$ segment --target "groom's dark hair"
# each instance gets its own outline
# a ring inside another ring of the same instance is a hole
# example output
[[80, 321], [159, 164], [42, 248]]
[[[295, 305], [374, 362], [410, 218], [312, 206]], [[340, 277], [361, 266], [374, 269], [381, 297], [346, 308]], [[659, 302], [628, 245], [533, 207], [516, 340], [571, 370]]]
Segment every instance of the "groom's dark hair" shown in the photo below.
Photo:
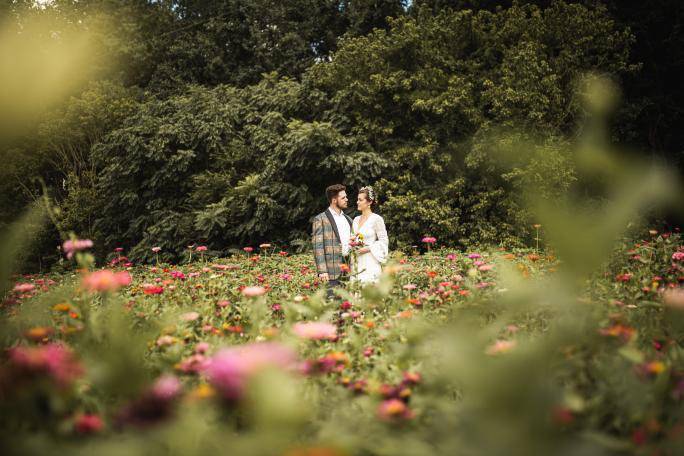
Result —
[[345, 186], [341, 184], [335, 184], [326, 188], [326, 195], [329, 203], [331, 203], [333, 198], [337, 197], [340, 192], [346, 190]]

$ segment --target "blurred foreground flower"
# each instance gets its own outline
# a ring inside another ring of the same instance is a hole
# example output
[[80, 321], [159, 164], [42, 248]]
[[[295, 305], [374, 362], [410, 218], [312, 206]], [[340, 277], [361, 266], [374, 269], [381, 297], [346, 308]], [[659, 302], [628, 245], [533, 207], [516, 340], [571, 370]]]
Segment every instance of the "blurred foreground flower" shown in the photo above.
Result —
[[250, 377], [263, 370], [272, 367], [286, 369], [292, 368], [295, 364], [297, 359], [295, 352], [286, 346], [275, 343], [254, 343], [246, 345], [221, 350], [211, 358], [205, 371], [205, 375], [214, 388], [227, 400], [238, 400], [243, 394]]
[[305, 322], [301, 323], [296, 323], [293, 327], [293, 332], [299, 337], [312, 340], [334, 340], [337, 336], [337, 329], [335, 325], [329, 323], [319, 322]]
[[171, 416], [177, 399], [182, 395], [182, 386], [177, 377], [168, 374], [159, 377], [151, 387], [143, 393], [140, 397], [123, 408], [119, 413], [117, 417], [117, 423], [120, 425], [128, 425], [145, 426], [157, 423]]
[[103, 421], [99, 415], [93, 414], [84, 414], [77, 417], [74, 422], [74, 429], [76, 433], [83, 434], [94, 434], [99, 432], [103, 429], [104, 425]]
[[93, 247], [93, 243], [92, 240], [86, 239], [80, 240], [76, 239], [74, 240], [68, 240], [63, 243], [62, 247], [68, 259], [71, 259], [76, 251], [84, 250]]
[[84, 373], [83, 367], [75, 358], [71, 350], [63, 344], [52, 343], [39, 347], [27, 347], [19, 346], [9, 349], [10, 375], [15, 376], [15, 381], [19, 381], [23, 378], [35, 378], [46, 376], [50, 378], [60, 387], [64, 388], [69, 386]]
[[408, 407], [405, 402], [395, 398], [383, 401], [379, 406], [377, 412], [380, 419], [387, 421], [394, 421], [413, 418], [414, 414]]
[[242, 289], [242, 294], [247, 297], [256, 297], [264, 295], [266, 293], [266, 289], [264, 287], [258, 286], [250, 286]]
[[90, 273], [83, 277], [82, 282], [83, 287], [88, 291], [93, 292], [110, 292], [115, 291], [122, 287], [130, 284], [132, 280], [131, 276], [127, 271], [115, 272], [105, 269]]

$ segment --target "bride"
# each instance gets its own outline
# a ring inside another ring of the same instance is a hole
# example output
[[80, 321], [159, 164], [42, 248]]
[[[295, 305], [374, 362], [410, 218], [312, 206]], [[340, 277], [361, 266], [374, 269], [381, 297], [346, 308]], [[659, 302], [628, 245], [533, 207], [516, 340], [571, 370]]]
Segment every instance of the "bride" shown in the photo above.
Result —
[[381, 265], [387, 261], [388, 253], [388, 237], [383, 218], [372, 210], [377, 200], [375, 193], [371, 186], [360, 188], [357, 199], [357, 209], [362, 213], [353, 220], [352, 233], [353, 238], [360, 234], [363, 238], [363, 247], [357, 251], [355, 263], [352, 272], [351, 279], [363, 283], [372, 283], [377, 282], [382, 271]]

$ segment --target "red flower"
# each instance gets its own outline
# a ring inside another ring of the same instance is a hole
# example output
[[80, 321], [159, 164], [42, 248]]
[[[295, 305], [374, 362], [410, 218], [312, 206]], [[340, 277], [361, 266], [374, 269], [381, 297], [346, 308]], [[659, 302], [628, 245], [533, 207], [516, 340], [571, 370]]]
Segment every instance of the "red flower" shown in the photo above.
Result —
[[74, 429], [77, 433], [82, 434], [94, 434], [99, 432], [103, 429], [104, 425], [103, 421], [99, 415], [91, 414], [83, 414], [76, 418], [74, 425]]

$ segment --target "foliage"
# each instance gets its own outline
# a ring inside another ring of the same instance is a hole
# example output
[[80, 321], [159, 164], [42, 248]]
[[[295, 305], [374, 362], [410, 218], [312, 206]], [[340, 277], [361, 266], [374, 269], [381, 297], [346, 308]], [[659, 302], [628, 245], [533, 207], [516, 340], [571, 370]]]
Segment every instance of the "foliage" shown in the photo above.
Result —
[[[420, 8], [414, 17], [404, 17], [391, 21], [391, 29], [345, 41], [331, 62], [312, 67], [307, 74], [315, 85], [327, 91], [342, 113], [354, 121], [348, 131], [368, 137], [376, 152], [394, 165], [378, 184], [382, 193], [387, 195], [388, 221], [400, 233], [425, 234], [435, 229], [452, 241], [483, 242], [523, 239], [528, 235], [524, 215], [520, 214], [519, 182], [535, 183], [543, 194], [559, 193], [572, 179], [573, 167], [558, 147], [582, 117], [576, 89], [581, 76], [590, 71], [620, 75], [632, 70], [628, 60], [631, 34], [616, 27], [604, 10], [556, 2], [545, 10], [529, 4], [496, 11], [447, 11], [434, 15]], [[520, 157], [515, 172], [497, 170], [501, 143], [518, 143], [541, 136], [550, 146], [528, 158]], [[447, 218], [454, 223], [450, 231], [428, 223], [415, 227], [416, 221], [405, 211], [410, 203], [413, 213], [428, 207], [442, 208], [429, 217], [432, 221]], [[500, 128], [510, 128], [507, 136]]]

